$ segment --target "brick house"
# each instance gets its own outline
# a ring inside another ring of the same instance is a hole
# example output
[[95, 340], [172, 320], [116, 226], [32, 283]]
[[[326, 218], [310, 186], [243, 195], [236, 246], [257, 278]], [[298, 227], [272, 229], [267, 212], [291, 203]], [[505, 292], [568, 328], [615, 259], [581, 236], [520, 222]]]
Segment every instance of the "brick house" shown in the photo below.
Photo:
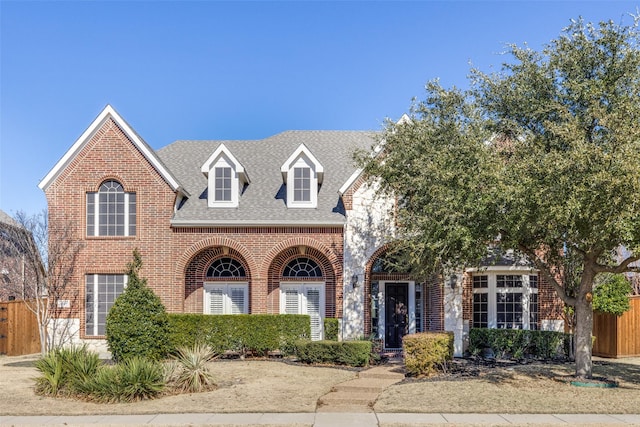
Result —
[[[106, 312], [127, 283], [124, 271], [134, 248], [139, 248], [144, 264], [142, 274], [170, 312], [217, 314], [256, 313], [302, 313], [311, 315], [313, 339], [323, 338], [323, 318], [340, 318], [340, 335], [345, 339], [376, 335], [389, 350], [401, 347], [401, 336], [410, 332], [448, 329], [456, 332], [456, 353], [461, 354], [469, 326], [555, 328], [563, 326], [546, 296], [549, 290], [528, 265], [495, 266], [476, 274], [472, 270], [448, 279], [434, 278], [431, 283], [419, 283], [406, 273], [386, 270], [385, 251], [394, 231], [389, 215], [390, 201], [376, 197], [375, 187], [365, 183], [351, 160], [354, 149], [369, 149], [374, 142], [371, 133], [351, 131], [287, 131], [262, 140], [240, 141], [177, 141], [155, 152], [111, 106], [106, 107], [38, 185], [46, 193], [51, 223], [73, 217], [78, 238], [84, 242], [74, 278], [82, 297], [63, 314], [73, 328], [74, 340], [103, 347]], [[499, 303], [493, 295], [508, 295]]]

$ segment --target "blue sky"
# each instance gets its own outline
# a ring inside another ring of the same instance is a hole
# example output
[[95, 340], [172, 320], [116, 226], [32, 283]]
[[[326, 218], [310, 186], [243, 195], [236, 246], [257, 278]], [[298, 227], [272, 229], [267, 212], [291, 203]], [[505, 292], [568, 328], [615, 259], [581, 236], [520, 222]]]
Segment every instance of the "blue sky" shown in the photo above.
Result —
[[470, 63], [484, 71], [500, 68], [506, 43], [527, 44], [537, 50], [559, 34], [572, 18], [583, 17], [588, 21], [612, 20], [631, 24], [628, 13], [635, 13], [640, 3], [625, 1], [495, 1], [414, 1], [252, 2], [180, 1], [0, 1], [0, 209], [12, 214], [21, 209], [31, 214], [46, 208], [46, 199], [37, 185], [105, 106], [110, 103], [153, 148], [159, 148], [179, 139], [259, 139], [290, 129], [379, 130], [385, 117], [397, 119], [407, 110], [413, 97], [422, 97], [425, 82], [439, 77], [444, 86], [466, 87]]

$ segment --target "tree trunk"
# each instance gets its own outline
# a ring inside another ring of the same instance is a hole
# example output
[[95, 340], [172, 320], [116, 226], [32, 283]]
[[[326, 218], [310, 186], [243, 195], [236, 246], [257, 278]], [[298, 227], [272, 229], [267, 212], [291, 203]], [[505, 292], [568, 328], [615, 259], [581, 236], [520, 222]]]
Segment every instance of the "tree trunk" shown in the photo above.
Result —
[[588, 379], [592, 377], [592, 342], [593, 320], [593, 310], [590, 298], [588, 298], [585, 291], [584, 295], [580, 295], [577, 299], [575, 307], [576, 318], [575, 335], [575, 351], [576, 377]]
[[575, 300], [575, 331], [574, 335], [575, 351], [576, 377], [586, 379], [592, 378], [592, 348], [593, 318], [592, 295], [593, 286], [596, 272], [594, 267], [599, 254], [595, 253], [585, 255], [580, 282]]

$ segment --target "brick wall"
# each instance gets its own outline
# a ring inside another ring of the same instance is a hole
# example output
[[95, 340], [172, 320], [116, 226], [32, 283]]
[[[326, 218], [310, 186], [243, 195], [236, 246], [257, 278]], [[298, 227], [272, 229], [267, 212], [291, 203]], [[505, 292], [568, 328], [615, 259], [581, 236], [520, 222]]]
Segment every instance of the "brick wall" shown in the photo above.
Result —
[[[169, 312], [202, 312], [202, 284], [208, 267], [216, 258], [229, 255], [243, 263], [249, 283], [250, 313], [279, 313], [279, 284], [283, 266], [295, 256], [309, 256], [321, 266], [326, 292], [326, 317], [342, 316], [342, 286], [336, 285], [342, 283], [343, 227], [312, 228], [308, 227], [288, 227], [172, 228], [170, 224], [176, 196], [170, 187], [112, 119], [108, 119], [95, 133], [75, 157], [46, 190], [50, 224], [72, 222], [74, 235], [84, 243], [68, 295], [77, 295], [67, 316], [80, 318], [81, 335], [84, 330], [85, 274], [123, 274], [135, 248], [140, 251], [144, 263], [140, 275], [147, 279], [149, 286], [158, 294]], [[129, 237], [95, 237], [86, 235], [86, 192], [96, 192], [104, 180], [115, 179], [123, 185], [124, 191], [136, 193], [137, 235]]]
[[[112, 119], [108, 119], [95, 133], [67, 166], [46, 190], [50, 224], [73, 224], [74, 236], [83, 242], [83, 248], [78, 259], [69, 296], [74, 302], [73, 292], [78, 292], [78, 299], [68, 316], [81, 318], [81, 330], [84, 330], [85, 274], [123, 274], [126, 270], [126, 265], [131, 261], [134, 248], [139, 248], [144, 264], [141, 271], [142, 277], [146, 277], [150, 286], [161, 298], [165, 304], [171, 305], [172, 284], [166, 271], [172, 271], [175, 263], [171, 249], [172, 233], [169, 225], [176, 194]], [[86, 206], [87, 192], [96, 192], [104, 180], [115, 179], [121, 183], [125, 192], [135, 192], [137, 197], [137, 231], [134, 237], [94, 237], [86, 235]]]

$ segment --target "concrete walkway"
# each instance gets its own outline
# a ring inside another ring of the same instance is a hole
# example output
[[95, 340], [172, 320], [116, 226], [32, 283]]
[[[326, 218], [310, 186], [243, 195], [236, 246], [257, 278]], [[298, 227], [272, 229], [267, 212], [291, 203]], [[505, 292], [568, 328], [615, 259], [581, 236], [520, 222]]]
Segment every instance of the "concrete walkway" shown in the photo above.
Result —
[[356, 378], [336, 385], [332, 388], [331, 392], [318, 399], [316, 412], [355, 412], [359, 413], [366, 412], [373, 412], [373, 407], [379, 395], [388, 387], [403, 380], [404, 376], [403, 365], [400, 363], [389, 363], [389, 364], [374, 366], [368, 369], [359, 372]]
[[15, 426], [32, 426], [36, 425], [53, 426], [138, 426], [142, 425], [163, 426], [272, 426], [347, 427], [448, 425], [463, 426], [511, 426], [534, 425], [559, 426], [640, 426], [640, 414], [631, 415], [577, 414], [435, 414], [327, 412], [316, 413], [285, 413], [189, 414], [120, 415], [70, 416], [0, 416], [0, 425]]

